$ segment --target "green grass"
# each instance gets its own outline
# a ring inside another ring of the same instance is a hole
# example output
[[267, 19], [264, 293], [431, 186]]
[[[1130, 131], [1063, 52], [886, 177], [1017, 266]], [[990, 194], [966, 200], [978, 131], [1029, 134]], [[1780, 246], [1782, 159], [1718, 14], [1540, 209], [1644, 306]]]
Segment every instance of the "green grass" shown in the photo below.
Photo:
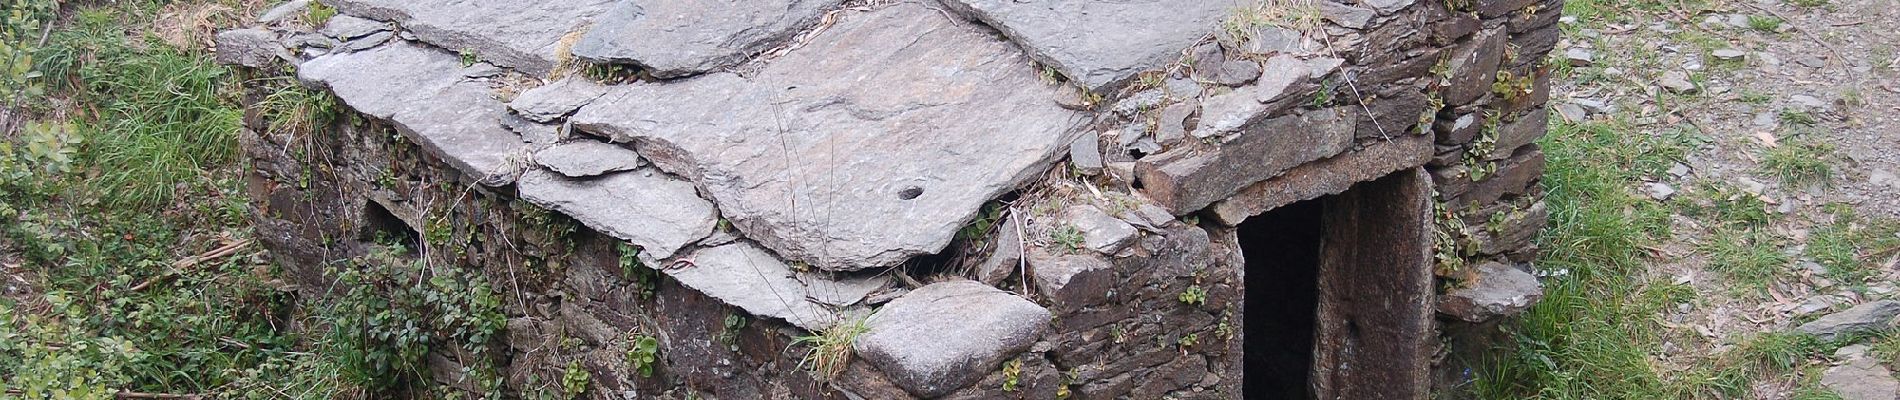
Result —
[[22, 257], [17, 272], [33, 291], [0, 298], [0, 387], [20, 390], [26, 398], [111, 398], [119, 391], [167, 394], [198, 394], [216, 398], [349, 398], [339, 365], [304, 352], [286, 326], [307, 324], [308, 316], [290, 314], [290, 295], [274, 277], [278, 273], [256, 243], [238, 247], [235, 253], [196, 263], [178, 262], [222, 246], [249, 241], [242, 176], [233, 169], [240, 112], [231, 101], [233, 76], [199, 49], [174, 49], [135, 30], [155, 19], [158, 1], [67, 3], [72, 24], [56, 30], [34, 64], [47, 75], [47, 96], [75, 105], [65, 113], [32, 114], [37, 127], [71, 127], [0, 139], [0, 222], [0, 242]]
[[1800, 186], [1831, 183], [1834, 176], [1831, 163], [1833, 159], [1833, 145], [1808, 139], [1792, 137], [1785, 140], [1778, 146], [1766, 150], [1760, 166], [1767, 172], [1780, 179], [1786, 184]]
[[[1546, 297], [1507, 329], [1515, 339], [1514, 346], [1479, 370], [1471, 388], [1478, 399], [1705, 399], [1741, 397], [1762, 379], [1778, 379], [1812, 363], [1815, 355], [1833, 349], [1806, 336], [1772, 333], [1735, 338], [1729, 351], [1711, 355], [1670, 354], [1675, 357], [1689, 357], [1686, 370], [1663, 370], [1657, 361], [1667, 341], [1701, 340], [1699, 334], [1675, 332], [1665, 326], [1662, 318], [1680, 305], [1699, 302], [1694, 287], [1640, 280], [1651, 260], [1649, 246], [1670, 238], [1670, 215], [1679, 212], [1709, 223], [1718, 233], [1697, 252], [1709, 255], [1711, 266], [1739, 286], [1758, 290], [1791, 262], [1780, 250], [1780, 239], [1765, 233], [1772, 216], [1760, 200], [1729, 187], [1705, 185], [1667, 204], [1639, 198], [1630, 189], [1647, 176], [1657, 176], [1696, 144], [1687, 133], [1637, 134], [1624, 122], [1574, 124], [1556, 121], [1543, 143], [1550, 160], [1545, 180], [1552, 223], [1538, 241], [1545, 252], [1537, 262], [1539, 270], [1568, 272], [1545, 279]], [[1810, 399], [1828, 395], [1807, 386], [1799, 390]]]
[[1632, 194], [1631, 189], [1643, 176], [1660, 173], [1688, 150], [1688, 139], [1682, 135], [1631, 135], [1625, 122], [1581, 124], [1554, 123], [1543, 144], [1550, 161], [1545, 181], [1552, 223], [1539, 240], [1545, 254], [1537, 262], [1539, 270], [1569, 272], [1546, 280], [1546, 297], [1510, 328], [1517, 338], [1517, 349], [1480, 372], [1473, 388], [1479, 398], [1540, 398], [1563, 399], [1604, 398], [1643, 398], [1672, 390], [1650, 361], [1650, 352], [1664, 337], [1657, 315], [1681, 299], [1681, 289], [1644, 285], [1634, 280], [1642, 271], [1646, 245], [1668, 237], [1669, 210]]
[[1726, 227], [1715, 230], [1709, 237], [1709, 242], [1697, 246], [1697, 252], [1708, 255], [1708, 269], [1723, 274], [1729, 284], [1729, 288], [1743, 295], [1764, 294], [1766, 290], [1778, 277], [1787, 275], [1786, 270], [1792, 262], [1791, 258], [1781, 251], [1780, 240], [1758, 229]]
[[1878, 257], [1900, 249], [1900, 221], [1881, 219], [1864, 220], [1854, 214], [1850, 209], [1836, 208], [1829, 214], [1832, 219], [1813, 229], [1804, 253], [1828, 269], [1828, 278], [1851, 285], [1860, 285], [1876, 275], [1886, 260]]

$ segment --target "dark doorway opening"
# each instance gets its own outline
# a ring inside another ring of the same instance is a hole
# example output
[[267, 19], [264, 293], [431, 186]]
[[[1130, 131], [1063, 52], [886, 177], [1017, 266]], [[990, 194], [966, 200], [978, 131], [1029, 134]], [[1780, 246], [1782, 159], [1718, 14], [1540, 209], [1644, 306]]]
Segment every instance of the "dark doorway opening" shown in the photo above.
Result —
[[1433, 310], [1432, 205], [1429, 175], [1417, 168], [1359, 184], [1339, 194], [1287, 205], [1248, 219], [1235, 229], [1245, 263], [1243, 390], [1246, 399], [1304, 400], [1315, 399], [1426, 399], [1429, 359], [1437, 340], [1430, 321]]
[[1314, 398], [1308, 381], [1313, 362], [1316, 314], [1324, 205], [1323, 200], [1311, 200], [1288, 205], [1248, 219], [1237, 227], [1237, 236], [1245, 262], [1245, 297], [1244, 390], [1246, 399], [1280, 399], [1301, 400]]

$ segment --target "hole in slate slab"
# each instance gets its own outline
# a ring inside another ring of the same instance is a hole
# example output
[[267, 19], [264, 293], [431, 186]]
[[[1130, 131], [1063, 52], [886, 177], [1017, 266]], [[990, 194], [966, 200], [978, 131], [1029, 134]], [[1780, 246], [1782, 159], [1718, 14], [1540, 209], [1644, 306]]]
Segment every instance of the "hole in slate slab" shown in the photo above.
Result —
[[898, 197], [903, 200], [911, 200], [920, 197], [924, 192], [923, 188], [915, 186], [910, 186], [898, 192]]
[[1246, 399], [1310, 399], [1314, 396], [1307, 382], [1313, 360], [1318, 299], [1318, 278], [1321, 254], [1322, 221], [1323, 202], [1319, 200], [1311, 200], [1282, 207], [1248, 219], [1236, 229], [1246, 267], [1244, 366], [1243, 391]]

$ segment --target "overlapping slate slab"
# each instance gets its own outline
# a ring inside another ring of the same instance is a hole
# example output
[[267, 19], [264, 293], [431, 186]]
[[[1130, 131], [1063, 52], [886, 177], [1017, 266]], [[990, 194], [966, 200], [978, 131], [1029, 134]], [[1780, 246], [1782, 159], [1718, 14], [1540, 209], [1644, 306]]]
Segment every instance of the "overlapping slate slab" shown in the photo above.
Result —
[[1126, 82], [1142, 71], [1156, 68], [1179, 59], [1182, 51], [1216, 29], [1219, 23], [1244, 3], [1213, 0], [1052, 0], [1032, 1], [1010, 0], [949, 0], [944, 3], [954, 10], [994, 27], [1018, 43], [1036, 58], [1089, 89], [1098, 91]]
[[842, 4], [843, 0], [640, 0], [621, 2], [601, 16], [597, 24], [573, 46], [573, 55], [596, 62], [639, 64], [655, 77], [668, 78], [691, 75], [737, 64], [751, 55], [788, 41], [793, 35], [816, 24], [825, 12]]
[[661, 268], [663, 272], [676, 279], [682, 284], [756, 315], [782, 319], [798, 327], [818, 332], [840, 320], [838, 306], [854, 305], [871, 292], [885, 285], [890, 277], [883, 275], [844, 279], [835, 279], [818, 274], [800, 274], [793, 271], [787, 264], [756, 245], [743, 241], [695, 251], [692, 256], [693, 263]]
[[1180, 148], [1140, 160], [1136, 166], [1136, 174], [1149, 198], [1176, 215], [1185, 215], [1234, 194], [1244, 187], [1276, 176], [1292, 167], [1338, 154], [1352, 144], [1357, 108], [1339, 107], [1274, 118], [1248, 126], [1235, 139], [1210, 150]]
[[547, 75], [554, 65], [557, 46], [563, 37], [584, 27], [614, 4], [615, 0], [325, 0], [345, 14], [398, 23], [421, 40], [441, 48], [459, 51], [471, 51], [483, 60], [507, 67], [513, 67], [532, 75]]
[[1247, 186], [1229, 198], [1217, 202], [1209, 207], [1216, 221], [1229, 226], [1236, 226], [1250, 217], [1296, 202], [1344, 192], [1356, 183], [1373, 180], [1400, 170], [1425, 164], [1431, 159], [1434, 149], [1431, 136], [1407, 135], [1385, 142], [1374, 142], [1357, 151], [1343, 153], [1333, 157], [1295, 167], [1274, 178]]
[[643, 261], [654, 263], [669, 258], [683, 247], [709, 235], [716, 224], [717, 214], [711, 203], [699, 198], [692, 183], [666, 176], [650, 169], [619, 173], [593, 179], [570, 179], [545, 171], [536, 170], [524, 174], [518, 185], [521, 197], [529, 202], [570, 216], [588, 227], [639, 246]]
[[521, 137], [501, 126], [500, 119], [506, 112], [501, 102], [495, 98], [487, 83], [466, 80], [459, 59], [456, 55], [404, 41], [359, 52], [334, 54], [316, 58], [302, 64], [298, 70], [300, 79], [327, 88], [352, 109], [375, 118], [388, 121], [404, 134], [464, 173], [489, 185], [503, 185], [513, 181], [525, 158]]
[[662, 169], [698, 181], [740, 231], [781, 255], [829, 270], [854, 270], [898, 264], [915, 255], [940, 251], [982, 204], [1044, 169], [1074, 137], [1085, 117], [1051, 102], [1060, 88], [1043, 83], [1016, 48], [919, 4], [907, 3], [845, 16], [809, 44], [773, 62], [749, 78], [730, 73], [714, 73], [676, 82], [623, 86], [582, 108], [571, 120], [579, 130], [635, 142], [642, 155]]

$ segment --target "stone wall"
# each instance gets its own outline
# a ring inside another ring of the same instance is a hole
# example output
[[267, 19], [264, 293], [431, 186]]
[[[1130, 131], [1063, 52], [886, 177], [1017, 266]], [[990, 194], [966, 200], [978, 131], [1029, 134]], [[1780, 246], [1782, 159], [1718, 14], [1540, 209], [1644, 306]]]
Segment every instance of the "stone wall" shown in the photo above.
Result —
[[[1325, 203], [1326, 249], [1322, 272], [1310, 396], [1333, 398], [1425, 398], [1428, 389], [1455, 398], [1500, 319], [1520, 312], [1538, 299], [1534, 238], [1548, 216], [1538, 187], [1549, 90], [1545, 56], [1556, 41], [1561, 0], [1280, 0], [1249, 6], [1197, 1], [1021, 3], [997, 0], [921, 2], [768, 1], [709, 14], [680, 1], [437, 2], [334, 0], [342, 14], [313, 25], [294, 2], [261, 18], [258, 27], [220, 34], [220, 60], [247, 67], [245, 150], [253, 165], [254, 221], [309, 305], [337, 297], [336, 270], [358, 267], [391, 241], [407, 245], [400, 266], [475, 272], [489, 283], [507, 320], [506, 334], [481, 343], [431, 346], [431, 380], [449, 389], [527, 397], [556, 390], [575, 370], [586, 371], [585, 393], [592, 398], [1242, 398], [1245, 378], [1247, 259], [1238, 231], [1253, 217], [1296, 204]], [[340, 119], [310, 119], [284, 109], [284, 94], [313, 89], [340, 100]], [[814, 367], [811, 356], [848, 348], [853, 360], [834, 372]], [[643, 374], [636, 342], [656, 340], [658, 362]], [[1355, 348], [1392, 361], [1356, 369]], [[840, 348], [797, 337], [855, 337]], [[1353, 297], [1380, 297], [1392, 307], [1354, 303]], [[1389, 337], [1359, 337], [1361, 323]]]

